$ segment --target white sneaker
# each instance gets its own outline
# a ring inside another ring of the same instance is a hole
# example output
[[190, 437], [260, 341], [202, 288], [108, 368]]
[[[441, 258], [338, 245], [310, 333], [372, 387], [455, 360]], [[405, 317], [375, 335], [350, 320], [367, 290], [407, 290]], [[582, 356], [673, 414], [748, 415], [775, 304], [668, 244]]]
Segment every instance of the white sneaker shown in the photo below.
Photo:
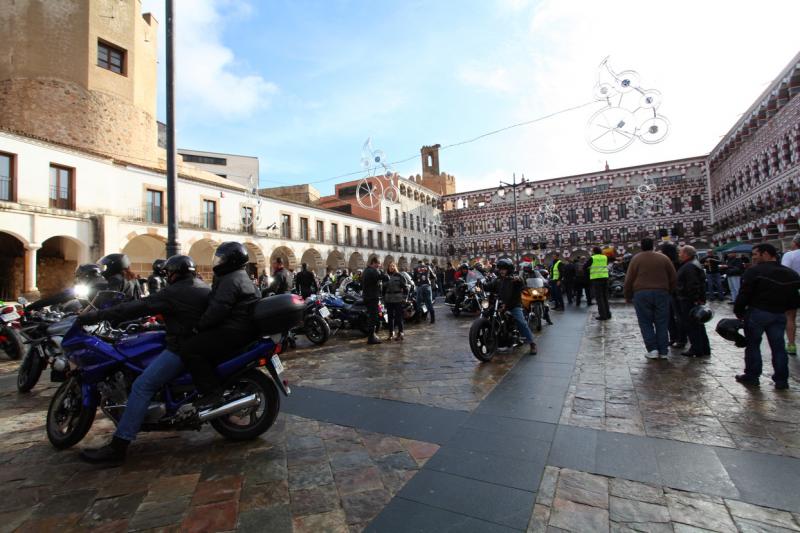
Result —
[[659, 354], [659, 359], [667, 359], [669, 358], [668, 354]]
[[648, 359], [657, 359], [659, 358], [659, 354], [657, 350], [653, 350], [646, 353], [645, 356]]

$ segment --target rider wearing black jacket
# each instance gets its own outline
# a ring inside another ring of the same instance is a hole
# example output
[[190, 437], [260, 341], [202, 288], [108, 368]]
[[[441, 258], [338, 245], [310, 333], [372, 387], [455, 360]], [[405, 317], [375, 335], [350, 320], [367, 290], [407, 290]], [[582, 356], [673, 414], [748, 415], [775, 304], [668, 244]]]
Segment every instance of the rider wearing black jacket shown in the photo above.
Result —
[[263, 292], [263, 296], [267, 296], [271, 293], [278, 294], [282, 294], [290, 292], [290, 286], [288, 273], [283, 266], [283, 260], [278, 256], [274, 261], [274, 270], [272, 282]]
[[120, 253], [113, 253], [105, 256], [98, 261], [102, 271], [102, 275], [108, 283], [108, 290], [122, 292], [128, 300], [137, 299], [142, 297], [141, 289], [130, 269], [131, 263], [130, 259], [126, 254]]
[[247, 248], [241, 243], [230, 241], [221, 244], [215, 253], [214, 262], [214, 276], [210, 300], [206, 310], [197, 322], [198, 334], [183, 345], [181, 351], [183, 361], [192, 376], [194, 383], [202, 397], [196, 404], [198, 412], [212, 406], [220, 400], [222, 395], [221, 384], [214, 371], [215, 366], [235, 355], [238, 351], [257, 337], [257, 332], [252, 323], [251, 313], [253, 304], [260, 299], [259, 293], [244, 269], [249, 259]]
[[151, 400], [164, 386], [184, 372], [184, 365], [176, 352], [193, 334], [192, 329], [206, 309], [211, 289], [203, 282], [197, 279], [194, 261], [189, 256], [177, 255], [169, 258], [165, 263], [168, 285], [165, 289], [145, 299], [126, 303], [109, 309], [81, 314], [78, 319], [83, 325], [106, 319], [124, 320], [150, 314], [162, 314], [165, 323], [167, 336], [167, 348], [151, 362], [133, 383], [126, 406], [112, 440], [108, 445], [95, 449], [86, 449], [81, 452], [81, 459], [94, 463], [119, 463], [124, 461], [128, 446], [135, 438], [146, 416]]
[[379, 299], [382, 291], [381, 286], [381, 282], [387, 280], [387, 276], [378, 270], [380, 263], [376, 257], [373, 257], [364, 271], [360, 279], [362, 286], [362, 297], [366, 308], [367, 318], [367, 326], [369, 333], [368, 344], [378, 344], [382, 343], [375, 333], [377, 323], [379, 319]]
[[302, 263], [300, 272], [295, 276], [294, 281], [299, 294], [305, 299], [318, 290], [316, 278], [313, 272], [309, 271], [306, 263]]
[[[41, 309], [45, 307], [62, 304], [80, 299], [91, 301], [99, 290], [107, 290], [108, 284], [101, 274], [101, 268], [96, 264], [85, 264], [79, 266], [75, 272], [75, 286], [67, 289], [47, 298], [42, 298], [24, 308], [27, 312]], [[79, 287], [85, 287], [85, 289], [79, 289]]]
[[157, 259], [152, 263], [153, 271], [147, 280], [148, 291], [150, 295], [156, 294], [158, 292], [166, 286], [166, 282], [164, 268], [166, 261], [163, 259]]

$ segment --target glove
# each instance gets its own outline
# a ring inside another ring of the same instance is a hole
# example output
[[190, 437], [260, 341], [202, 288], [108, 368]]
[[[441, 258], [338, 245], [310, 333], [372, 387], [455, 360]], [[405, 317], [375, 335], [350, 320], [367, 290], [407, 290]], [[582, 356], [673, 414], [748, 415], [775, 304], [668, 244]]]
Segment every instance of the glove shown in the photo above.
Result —
[[87, 325], [94, 324], [102, 320], [99, 312], [95, 311], [90, 311], [80, 314], [77, 318], [77, 322], [81, 325]]

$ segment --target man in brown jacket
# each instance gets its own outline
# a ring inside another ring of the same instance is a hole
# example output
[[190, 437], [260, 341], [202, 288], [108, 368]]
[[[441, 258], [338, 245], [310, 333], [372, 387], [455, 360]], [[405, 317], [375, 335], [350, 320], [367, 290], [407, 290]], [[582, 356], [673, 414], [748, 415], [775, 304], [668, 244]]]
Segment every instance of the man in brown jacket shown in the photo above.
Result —
[[668, 333], [670, 306], [670, 293], [676, 286], [676, 271], [671, 261], [664, 255], [653, 251], [654, 244], [653, 239], [646, 238], [641, 241], [641, 252], [634, 255], [627, 271], [624, 290], [625, 298], [628, 303], [633, 301], [640, 329], [647, 351], [645, 357], [649, 359], [667, 358], [668, 350]]

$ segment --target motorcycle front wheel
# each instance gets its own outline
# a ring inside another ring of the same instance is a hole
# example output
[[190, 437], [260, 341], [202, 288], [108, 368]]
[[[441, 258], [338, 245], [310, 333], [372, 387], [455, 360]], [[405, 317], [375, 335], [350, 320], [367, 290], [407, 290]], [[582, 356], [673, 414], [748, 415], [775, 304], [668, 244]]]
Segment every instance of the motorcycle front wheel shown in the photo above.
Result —
[[17, 388], [19, 392], [26, 393], [30, 391], [37, 383], [46, 365], [46, 357], [41, 353], [42, 349], [41, 345], [31, 346], [18, 368]]
[[3, 333], [7, 340], [3, 348], [10, 359], [15, 360], [20, 359], [25, 351], [24, 349], [24, 345], [20, 336], [12, 327], [6, 327]]
[[540, 332], [542, 329], [542, 319], [544, 314], [544, 310], [542, 302], [538, 301], [532, 303], [534, 307], [532, 315], [533, 315], [532, 320], [535, 331]]
[[280, 400], [278, 388], [272, 379], [259, 370], [253, 369], [242, 375], [235, 384], [227, 388], [242, 396], [257, 394], [259, 401], [258, 405], [211, 420], [210, 423], [217, 432], [228, 439], [236, 441], [251, 440], [266, 432], [274, 423], [280, 410]]
[[452, 307], [451, 306], [451, 311], [454, 316], [456, 317], [460, 316], [461, 313], [461, 309], [459, 305], [457, 304]]
[[480, 317], [472, 323], [469, 333], [469, 338], [470, 348], [474, 356], [479, 360], [483, 362], [487, 362], [491, 360], [497, 349], [497, 339], [492, 330], [491, 321], [483, 317]]
[[96, 413], [96, 405], [94, 399], [90, 398], [84, 406], [83, 390], [80, 383], [73, 377], [64, 382], [57, 390], [50, 403], [47, 415], [46, 428], [47, 436], [51, 444], [57, 449], [66, 449], [80, 442], [92, 426]]
[[330, 328], [327, 322], [320, 316], [316, 315], [312, 315], [305, 320], [304, 328], [306, 337], [313, 343], [317, 345], [322, 345], [327, 341], [330, 335]]

